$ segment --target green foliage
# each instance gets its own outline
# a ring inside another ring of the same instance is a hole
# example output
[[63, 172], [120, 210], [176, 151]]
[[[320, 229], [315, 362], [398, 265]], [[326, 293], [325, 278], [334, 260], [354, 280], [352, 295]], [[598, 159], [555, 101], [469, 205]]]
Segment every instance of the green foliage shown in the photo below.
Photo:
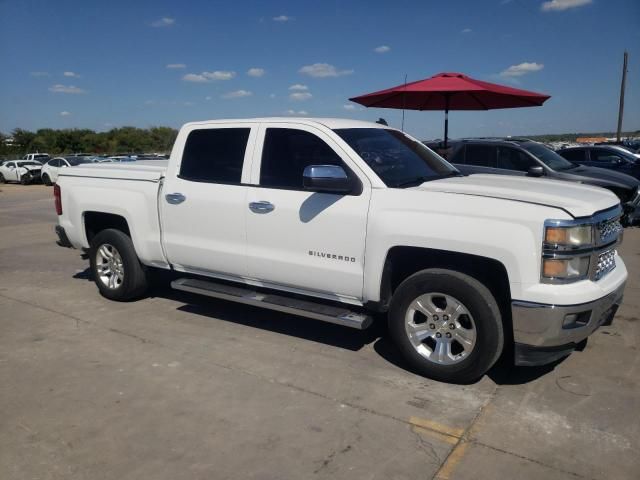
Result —
[[[103, 132], [97, 132], [87, 129], [64, 129], [58, 130], [45, 128], [32, 132], [21, 129], [15, 129], [11, 135], [0, 133], [0, 158], [9, 158], [18, 157], [30, 152], [44, 152], [55, 155], [84, 152], [83, 153], [109, 154], [124, 153], [143, 153], [148, 152], [169, 153], [177, 134], [175, 129], [167, 127], [152, 127], [148, 129], [142, 129], [134, 127], [122, 127]], [[5, 139], [13, 136], [13, 145], [6, 144]]]

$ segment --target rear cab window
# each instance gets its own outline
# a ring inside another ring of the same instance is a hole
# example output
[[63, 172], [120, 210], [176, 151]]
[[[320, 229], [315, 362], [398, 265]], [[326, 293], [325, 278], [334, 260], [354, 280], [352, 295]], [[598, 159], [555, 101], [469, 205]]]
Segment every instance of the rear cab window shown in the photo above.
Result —
[[226, 128], [218, 127], [195, 129], [190, 132], [186, 140], [178, 177], [184, 180], [199, 182], [236, 185], [241, 183], [244, 162], [251, 126]]

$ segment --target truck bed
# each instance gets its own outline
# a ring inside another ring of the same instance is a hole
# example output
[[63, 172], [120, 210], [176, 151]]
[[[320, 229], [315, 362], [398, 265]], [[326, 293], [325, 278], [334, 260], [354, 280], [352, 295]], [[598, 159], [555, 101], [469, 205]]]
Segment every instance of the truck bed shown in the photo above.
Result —
[[95, 178], [136, 180], [157, 182], [164, 176], [168, 165], [168, 160], [150, 161], [122, 162], [116, 163], [106, 163], [84, 164], [61, 171], [60, 176], [69, 176]]

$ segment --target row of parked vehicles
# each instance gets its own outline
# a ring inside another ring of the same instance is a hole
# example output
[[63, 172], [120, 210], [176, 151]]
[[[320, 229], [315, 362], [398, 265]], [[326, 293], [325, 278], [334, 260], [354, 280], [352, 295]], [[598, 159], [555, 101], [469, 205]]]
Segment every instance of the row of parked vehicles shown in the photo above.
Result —
[[[473, 174], [484, 173], [517, 176], [540, 177], [574, 182], [602, 187], [614, 193], [619, 198], [624, 210], [622, 221], [625, 226], [634, 225], [640, 223], [640, 195], [638, 187], [640, 183], [640, 155], [631, 151], [624, 147], [615, 145], [596, 145], [565, 148], [555, 151], [540, 143], [528, 139], [508, 138], [474, 138], [449, 142], [450, 146], [446, 153], [449, 161], [465, 174]], [[435, 142], [427, 145], [439, 151], [441, 145]]]
[[60, 169], [83, 164], [98, 163], [131, 162], [142, 160], [166, 160], [167, 156], [159, 154], [145, 154], [135, 155], [129, 154], [109, 156], [99, 156], [81, 153], [51, 158], [47, 153], [37, 153], [33, 154], [27, 154], [20, 160], [9, 160], [0, 162], [0, 183], [11, 182], [17, 182], [24, 185], [41, 182], [49, 186], [56, 182]]

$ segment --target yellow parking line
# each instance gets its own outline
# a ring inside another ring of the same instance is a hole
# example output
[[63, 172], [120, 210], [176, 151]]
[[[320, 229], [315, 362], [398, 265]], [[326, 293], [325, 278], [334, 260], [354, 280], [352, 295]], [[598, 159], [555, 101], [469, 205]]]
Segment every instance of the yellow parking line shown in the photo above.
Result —
[[424, 429], [433, 431], [456, 439], [456, 441], [460, 439], [464, 433], [465, 429], [459, 428], [449, 427], [438, 422], [433, 421], [426, 419], [418, 417], [413, 416], [409, 418], [409, 423], [413, 426], [420, 427]]
[[466, 452], [467, 448], [469, 444], [464, 441], [460, 441], [453, 450], [445, 462], [438, 471], [433, 479], [440, 480], [449, 480], [451, 476], [455, 469], [462, 459]]

